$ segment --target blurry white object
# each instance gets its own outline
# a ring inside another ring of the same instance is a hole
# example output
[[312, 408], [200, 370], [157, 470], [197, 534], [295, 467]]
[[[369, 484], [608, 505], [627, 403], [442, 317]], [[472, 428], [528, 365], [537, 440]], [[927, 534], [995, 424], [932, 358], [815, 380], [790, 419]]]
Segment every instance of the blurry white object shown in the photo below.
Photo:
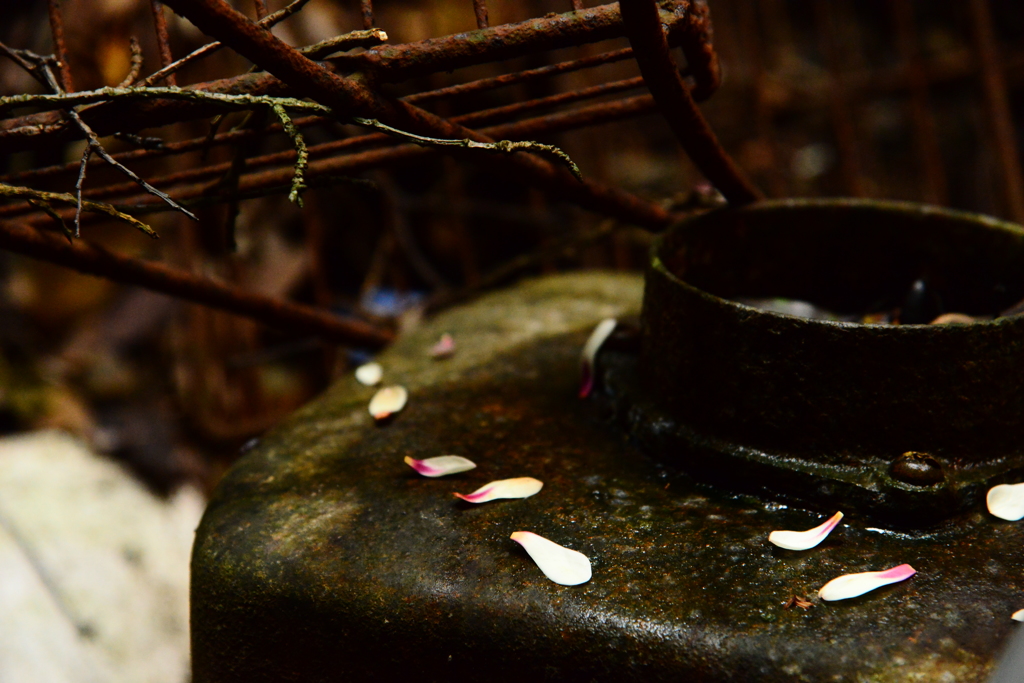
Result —
[[60, 432], [42, 432], [0, 439], [0, 681], [15, 683], [182, 683], [189, 679], [188, 598], [189, 557], [193, 534], [205, 504], [195, 489], [182, 489], [167, 501], [156, 497], [117, 464], [91, 453], [81, 442]]

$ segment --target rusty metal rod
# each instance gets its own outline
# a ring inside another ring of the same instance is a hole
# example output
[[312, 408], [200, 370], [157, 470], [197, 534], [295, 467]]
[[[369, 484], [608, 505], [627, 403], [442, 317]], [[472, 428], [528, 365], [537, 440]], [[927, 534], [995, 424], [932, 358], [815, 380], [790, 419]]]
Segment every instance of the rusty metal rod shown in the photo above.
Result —
[[1010, 217], [1018, 223], [1024, 223], [1024, 179], [1016, 135], [1009, 104], [1005, 79], [1000, 63], [988, 0], [969, 0], [968, 5], [972, 27], [972, 39], [980, 62], [985, 104], [1003, 182], [1004, 194]]
[[450, 120], [464, 126], [473, 127], [498, 121], [514, 119], [524, 114], [535, 112], [540, 109], [551, 108], [584, 100], [624, 91], [644, 86], [643, 77], [635, 77], [598, 85], [509, 105], [496, 107], [454, 117]]
[[[493, 27], [405, 44], [387, 44], [373, 47], [358, 55], [344, 55], [328, 60], [344, 72], [369, 72], [377, 82], [398, 82], [443, 71], [448, 71], [489, 62], [501, 61], [549, 50], [568, 48], [623, 36], [622, 17], [616, 3]], [[702, 25], [691, 12], [691, 2], [677, 0], [664, 3], [658, 14], [659, 21], [664, 24], [671, 44], [679, 45], [687, 38], [699, 39]], [[691, 66], [694, 78], [707, 89], [713, 92], [718, 75], [710, 71], [711, 64], [697, 58]]]
[[[683, 54], [686, 58], [688, 73], [694, 78], [695, 84], [690, 96], [696, 101], [700, 102], [710, 97], [719, 87], [721, 80], [719, 60], [712, 44], [712, 26], [709, 9], [706, 0], [691, 0], [689, 9], [685, 14], [680, 30], [680, 42]], [[669, 46], [674, 46], [673, 39], [666, 38]]]
[[630, 47], [618, 50], [532, 69], [472, 81], [465, 83], [409, 95], [403, 98], [408, 103], [419, 103], [442, 98], [457, 96], [533, 81], [538, 79], [598, 66], [631, 58], [633, 53]]
[[74, 86], [69, 63], [64, 31], [63, 15], [60, 6], [60, 0], [48, 0], [48, 14], [53, 42], [54, 54], [57, 60], [58, 74], [61, 87], [65, 92], [74, 92]]
[[[161, 68], [166, 67], [174, 61], [170, 45], [166, 19], [163, 10], [163, 3], [159, 0], [150, 0], [150, 6], [153, 18], [155, 32], [157, 39], [157, 43], [160, 54], [160, 62]], [[162, 82], [169, 86], [176, 86], [177, 82], [176, 75], [172, 73], [154, 83]]]
[[123, 256], [82, 240], [70, 243], [55, 233], [43, 232], [12, 222], [0, 222], [0, 248], [117, 282], [134, 285], [259, 321], [284, 331], [316, 334], [338, 343], [380, 348], [393, 340], [393, 334], [362, 321], [340, 317], [315, 308], [250, 292], [158, 263]]
[[725, 197], [730, 204], [738, 206], [760, 199], [761, 194], [747, 179], [720, 144], [695, 103], [670, 54], [655, 0], [621, 0], [622, 16], [626, 31], [644, 79], [660, 110], [686, 152], [703, 174]]
[[364, 30], [368, 30], [374, 27], [375, 21], [372, 0], [360, 0], [360, 6]]
[[487, 7], [486, 0], [473, 0], [474, 13], [476, 22], [478, 28], [487, 28], [489, 24], [488, 8]]

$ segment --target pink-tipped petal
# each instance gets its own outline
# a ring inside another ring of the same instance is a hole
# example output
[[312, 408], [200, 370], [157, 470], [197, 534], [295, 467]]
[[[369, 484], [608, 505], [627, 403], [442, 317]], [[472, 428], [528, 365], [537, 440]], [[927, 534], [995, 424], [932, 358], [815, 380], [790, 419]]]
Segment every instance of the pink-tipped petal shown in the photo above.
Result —
[[830, 581], [819, 590], [819, 596], [822, 600], [833, 601], [847, 599], [859, 596], [886, 585], [903, 581], [913, 576], [916, 572], [909, 564], [903, 564], [884, 571], [867, 572], [844, 575]]
[[462, 456], [446, 455], [419, 460], [406, 456], [403, 460], [421, 475], [434, 478], [467, 471], [475, 468], [476, 464]]
[[450, 334], [444, 333], [439, 340], [430, 350], [428, 354], [437, 359], [446, 358], [454, 354], [456, 348], [453, 337]]
[[498, 499], [511, 499], [526, 498], [534, 495], [540, 491], [543, 486], [543, 482], [531, 477], [522, 477], [495, 481], [487, 484], [470, 494], [463, 494], [455, 493], [456, 496], [468, 502], [475, 503], [482, 503]]
[[995, 516], [1005, 520], [1016, 521], [1024, 517], [1024, 483], [1012, 484], [1014, 485], [1004, 484], [998, 485], [990, 489], [987, 494], [986, 501], [989, 512]]
[[1015, 612], [1011, 615], [1011, 619], [1018, 621], [1024, 622], [1024, 608]]
[[517, 531], [509, 537], [522, 546], [549, 580], [558, 584], [570, 586], [584, 583], [592, 579], [591, 561], [582, 553], [564, 547], [534, 533], [525, 531]]
[[585, 363], [581, 369], [581, 385], [578, 394], [579, 398], [585, 398], [590, 395], [593, 388], [594, 380], [593, 373], [589, 364]]
[[400, 411], [405, 407], [408, 396], [406, 389], [401, 386], [390, 386], [381, 389], [374, 395], [370, 402], [368, 409], [371, 415], [377, 420], [382, 420]]
[[812, 529], [803, 532], [778, 530], [770, 533], [768, 537], [769, 542], [779, 547], [791, 550], [806, 550], [814, 547], [821, 543], [838, 524], [843, 517], [843, 512], [838, 512], [824, 523]]
[[592, 332], [581, 352], [581, 362], [582, 380], [579, 395], [581, 399], [587, 397], [593, 389], [596, 356], [601, 347], [614, 330], [617, 324], [615, 319], [610, 318], [601, 321]]
[[381, 365], [375, 362], [371, 362], [360, 366], [355, 371], [355, 377], [360, 383], [369, 386], [374, 386], [380, 382], [382, 378], [383, 370]]

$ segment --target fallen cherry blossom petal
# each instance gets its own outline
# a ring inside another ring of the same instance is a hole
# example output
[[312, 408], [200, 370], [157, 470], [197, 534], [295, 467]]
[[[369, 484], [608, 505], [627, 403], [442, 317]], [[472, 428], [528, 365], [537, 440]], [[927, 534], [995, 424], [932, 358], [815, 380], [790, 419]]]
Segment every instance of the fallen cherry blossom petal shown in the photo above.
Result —
[[976, 322], [979, 319], [962, 313], [946, 313], [940, 315], [931, 321], [929, 324], [933, 325], [946, 324], [968, 324]]
[[768, 537], [769, 542], [779, 547], [791, 550], [806, 550], [814, 547], [821, 543], [838, 524], [843, 517], [843, 512], [838, 512], [822, 524], [809, 530], [800, 532], [777, 530], [770, 533]]
[[580, 552], [566, 548], [534, 533], [526, 531], [516, 531], [509, 537], [522, 546], [541, 570], [552, 581], [561, 585], [578, 585], [589, 581], [593, 575], [589, 558]]
[[1011, 619], [1018, 621], [1024, 622], [1024, 608], [1015, 612], [1011, 615]]
[[429, 355], [436, 359], [441, 359], [449, 357], [454, 354], [456, 348], [453, 338], [449, 333], [444, 333], [439, 340], [430, 350]]
[[616, 319], [608, 318], [600, 322], [593, 331], [582, 350], [581, 357], [581, 371], [582, 377], [579, 398], [585, 398], [589, 395], [593, 388], [595, 376], [595, 359], [600, 348], [614, 330], [617, 324]]
[[355, 371], [355, 378], [362, 384], [369, 386], [373, 386], [377, 384], [381, 381], [383, 373], [382, 367], [379, 363], [371, 362], [360, 366]]
[[422, 475], [428, 477], [439, 477], [471, 470], [477, 467], [475, 463], [461, 456], [445, 455], [419, 460], [406, 456], [404, 462]]
[[494, 481], [487, 484], [470, 494], [463, 495], [458, 493], [453, 494], [461, 499], [473, 503], [482, 503], [498, 499], [509, 499], [526, 498], [534, 495], [540, 491], [543, 486], [543, 482], [531, 477], [516, 478]]
[[991, 514], [1005, 520], [1016, 521], [1024, 517], [1024, 483], [1016, 484], [1003, 484], [995, 486], [988, 491], [986, 499], [988, 509]]
[[887, 585], [905, 580], [917, 573], [909, 564], [903, 564], [884, 571], [866, 572], [843, 575], [828, 582], [819, 591], [819, 596], [822, 600], [833, 601], [853, 598]]
[[395, 385], [382, 388], [376, 393], [371, 400], [368, 409], [371, 415], [377, 420], [382, 420], [402, 410], [407, 402], [408, 394], [404, 387]]

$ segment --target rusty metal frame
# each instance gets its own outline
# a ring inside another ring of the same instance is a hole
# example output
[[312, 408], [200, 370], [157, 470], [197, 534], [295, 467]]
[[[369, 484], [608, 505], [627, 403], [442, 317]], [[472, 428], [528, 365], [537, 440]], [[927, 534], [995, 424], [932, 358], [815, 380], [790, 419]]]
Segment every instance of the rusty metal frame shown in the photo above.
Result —
[[[220, 93], [310, 97], [341, 113], [375, 118], [398, 128], [425, 135], [482, 141], [539, 136], [650, 112], [656, 107], [649, 95], [621, 98], [537, 117], [536, 112], [615, 94], [644, 85], [637, 77], [443, 119], [416, 105], [446, 98], [471, 96], [484, 91], [629, 59], [633, 52], [628, 48], [420, 93], [398, 100], [384, 96], [376, 86], [486, 62], [495, 62], [622, 36], [624, 27], [617, 3], [588, 8], [572, 0], [572, 11], [490, 28], [486, 0], [473, 0], [477, 31], [401, 45], [386, 45], [319, 63], [306, 58], [218, 0], [148, 0], [162, 68], [173, 62], [163, 9], [165, 3], [266, 70], [188, 87]], [[63, 245], [46, 234], [30, 240], [25, 226], [44, 227], [47, 221], [29, 204], [9, 204], [0, 208], [1, 217], [23, 219], [22, 224], [1, 223], [5, 248], [96, 274], [109, 267], [111, 279], [134, 282], [186, 298], [270, 321], [281, 317], [266, 310], [290, 310], [286, 304], [247, 310], [235, 292], [225, 298], [218, 285], [193, 278], [191, 290], [181, 285], [193, 276], [181, 271], [171, 278], [153, 275], [160, 267], [113, 255], [98, 258], [96, 248], [87, 244]], [[554, 197], [652, 230], [664, 227], [672, 217], [662, 207], [620, 190], [587, 180], [582, 182], [540, 157], [520, 154], [512, 156], [474, 157], [519, 180], [542, 188]], [[437, 153], [374, 132], [310, 147], [309, 184], [331, 181], [334, 176]], [[710, 26], [703, 3], [674, 0], [656, 10], [671, 45], [682, 45], [689, 61], [687, 72], [697, 98], [707, 98], [719, 84], [718, 62], [710, 43]], [[77, 115], [100, 136], [214, 116], [221, 108], [193, 102], [151, 100], [138, 103], [101, 103], [80, 108]], [[64, 144], [80, 135], [76, 127], [66, 125], [62, 112], [54, 110], [0, 119], [0, 153]], [[212, 201], [227, 201], [279, 191], [292, 172], [296, 154], [292, 150], [247, 159], [234, 187], [213, 195]], [[236, 168], [237, 161], [151, 178], [182, 201], [211, 202], [210, 188]], [[227, 132], [200, 139], [176, 141], [154, 150], [136, 150], [115, 155], [120, 162], [155, 159], [215, 145], [238, 144], [282, 129], [276, 124], [260, 129]], [[112, 183], [82, 192], [85, 197], [116, 201], [137, 211], [160, 210], [133, 183]], [[57, 71], [63, 91], [74, 90], [65, 53], [60, 0], [49, 0], [49, 15], [54, 38]], [[90, 163], [88, 158], [81, 164], [67, 164], [8, 175], [0, 180], [6, 183], [50, 182], [83, 170]], [[325, 324], [324, 332], [336, 340], [348, 334], [354, 343], [379, 343], [388, 333], [378, 329], [375, 337], [323, 322], [332, 316], [306, 318], [303, 329]], [[372, 0], [361, 0], [364, 29], [375, 25]], [[297, 121], [303, 127], [325, 123], [314, 116]], [[266, 6], [256, 1], [256, 14], [266, 15]], [[174, 74], [164, 80], [174, 86]]]

